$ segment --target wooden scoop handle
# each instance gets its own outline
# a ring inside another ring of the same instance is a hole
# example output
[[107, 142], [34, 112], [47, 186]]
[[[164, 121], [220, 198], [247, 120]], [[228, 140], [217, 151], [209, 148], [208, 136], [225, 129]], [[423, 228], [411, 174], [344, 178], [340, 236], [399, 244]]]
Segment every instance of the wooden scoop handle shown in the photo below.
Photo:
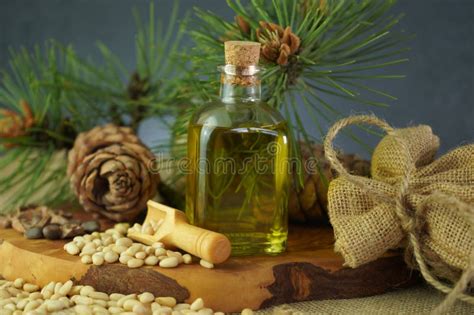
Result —
[[184, 222], [176, 222], [173, 233], [165, 237], [165, 241], [190, 253], [203, 259], [216, 264], [223, 262], [230, 256], [231, 250], [231, 244], [229, 240], [225, 235], [197, 227]]

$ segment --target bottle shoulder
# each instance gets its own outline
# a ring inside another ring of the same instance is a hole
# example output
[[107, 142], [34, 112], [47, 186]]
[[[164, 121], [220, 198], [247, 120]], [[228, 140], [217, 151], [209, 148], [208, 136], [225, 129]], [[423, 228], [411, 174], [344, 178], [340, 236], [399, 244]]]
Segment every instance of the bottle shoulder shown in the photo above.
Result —
[[218, 100], [203, 105], [198, 108], [190, 120], [190, 124], [197, 125], [210, 125], [218, 127], [224, 127], [228, 128], [248, 126], [260, 126], [281, 124], [281, 123], [286, 121], [281, 114], [275, 109], [264, 102], [234, 103], [229, 104]]

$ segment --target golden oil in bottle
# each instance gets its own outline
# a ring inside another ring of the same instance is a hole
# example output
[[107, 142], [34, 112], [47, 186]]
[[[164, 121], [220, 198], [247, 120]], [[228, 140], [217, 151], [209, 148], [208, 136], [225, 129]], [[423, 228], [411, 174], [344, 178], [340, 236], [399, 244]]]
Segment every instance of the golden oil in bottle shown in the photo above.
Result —
[[[287, 124], [276, 110], [260, 101], [260, 81], [258, 77], [259, 68], [253, 65], [241, 65], [238, 61], [246, 55], [240, 52], [237, 59], [223, 67], [220, 101], [201, 107], [191, 119], [188, 131], [188, 172], [186, 198], [186, 211], [191, 223], [212, 230], [225, 234], [232, 241], [232, 255], [267, 254], [277, 254], [286, 250], [287, 230], [287, 207], [290, 176], [289, 171], [289, 141]], [[259, 44], [246, 42], [226, 43], [226, 58], [228, 45], [235, 50], [256, 46], [259, 53]]]

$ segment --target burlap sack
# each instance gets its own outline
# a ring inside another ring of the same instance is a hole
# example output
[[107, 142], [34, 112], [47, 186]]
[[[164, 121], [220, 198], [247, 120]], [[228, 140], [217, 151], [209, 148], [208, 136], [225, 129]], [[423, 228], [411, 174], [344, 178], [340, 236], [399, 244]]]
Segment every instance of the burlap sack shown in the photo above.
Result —
[[[461, 271], [465, 271], [464, 278], [465, 286], [472, 278], [474, 250], [474, 159], [474, 145], [465, 145], [454, 150], [438, 159], [433, 161], [439, 146], [439, 138], [432, 133], [430, 126], [421, 126], [394, 130], [384, 122], [372, 116], [353, 116], [336, 123], [329, 132], [325, 144], [326, 157], [341, 176], [330, 183], [328, 195], [328, 211], [335, 235], [335, 249], [342, 254], [348, 266], [355, 267], [378, 258], [390, 248], [405, 247], [409, 256], [408, 262], [422, 271], [423, 276], [436, 287], [434, 275], [454, 281], [459, 279]], [[347, 173], [337, 159], [332, 142], [338, 131], [349, 124], [366, 123], [376, 125], [386, 130], [388, 134], [377, 146], [372, 157], [372, 179], [352, 175]], [[452, 291], [441, 283], [437, 282], [442, 291], [448, 293]], [[471, 297], [464, 296], [467, 301]]]

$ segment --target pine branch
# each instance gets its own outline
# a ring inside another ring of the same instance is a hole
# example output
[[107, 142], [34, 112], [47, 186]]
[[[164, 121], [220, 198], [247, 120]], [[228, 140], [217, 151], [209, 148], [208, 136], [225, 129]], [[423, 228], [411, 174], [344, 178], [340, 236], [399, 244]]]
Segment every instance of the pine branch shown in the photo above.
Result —
[[[393, 30], [403, 16], [393, 16], [389, 13], [395, 2], [391, 0], [369, 0], [363, 1], [341, 0], [320, 0], [286, 1], [252, 0], [245, 6], [238, 0], [227, 0], [228, 5], [235, 13], [236, 21], [226, 21], [212, 12], [195, 9], [195, 27], [190, 33], [196, 45], [188, 59], [191, 64], [191, 72], [205, 74], [198, 84], [189, 86], [194, 89], [193, 95], [217, 95], [217, 85], [209, 83], [215, 81], [213, 76], [206, 74], [214, 73], [214, 69], [223, 62], [223, 43], [227, 40], [243, 40], [260, 41], [263, 46], [268, 45], [264, 26], [272, 23], [282, 30], [289, 26], [300, 41], [299, 49], [289, 56], [287, 62], [267, 58], [262, 48], [264, 72], [262, 76], [264, 84], [263, 99], [271, 105], [290, 116], [286, 118], [293, 121], [292, 130], [296, 139], [308, 139], [312, 137], [302, 124], [301, 111], [294, 109], [299, 104], [292, 99], [300, 99], [307, 113], [314, 120], [318, 116], [319, 133], [324, 133], [320, 120], [329, 123], [345, 114], [334, 109], [329, 102], [329, 96], [342, 99], [351, 106], [363, 105], [367, 106], [386, 107], [388, 103], [379, 101], [381, 97], [393, 102], [395, 97], [370, 86], [370, 80], [400, 78], [404, 76], [387, 74], [387, 68], [409, 61], [405, 58], [397, 57], [408, 50], [400, 45], [411, 37]], [[173, 137], [178, 138], [185, 137], [186, 132], [185, 119], [178, 119], [173, 129]], [[361, 140], [347, 132], [350, 138], [364, 146]], [[182, 115], [191, 116], [189, 112]]]

